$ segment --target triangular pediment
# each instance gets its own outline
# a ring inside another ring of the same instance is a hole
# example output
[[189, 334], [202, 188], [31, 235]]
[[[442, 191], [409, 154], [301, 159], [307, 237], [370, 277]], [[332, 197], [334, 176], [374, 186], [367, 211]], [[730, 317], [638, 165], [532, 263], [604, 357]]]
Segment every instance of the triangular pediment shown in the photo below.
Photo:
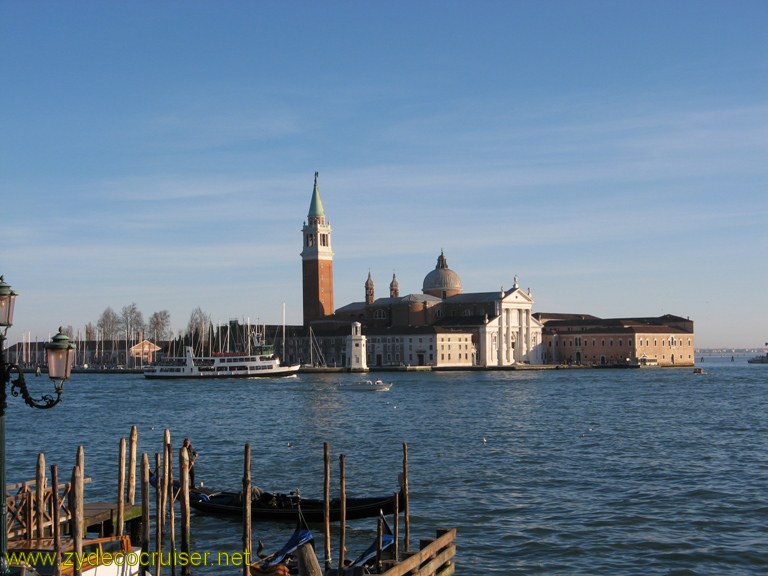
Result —
[[507, 302], [514, 302], [532, 304], [533, 300], [532, 296], [526, 291], [519, 288], [509, 290], [505, 295], [502, 301]]

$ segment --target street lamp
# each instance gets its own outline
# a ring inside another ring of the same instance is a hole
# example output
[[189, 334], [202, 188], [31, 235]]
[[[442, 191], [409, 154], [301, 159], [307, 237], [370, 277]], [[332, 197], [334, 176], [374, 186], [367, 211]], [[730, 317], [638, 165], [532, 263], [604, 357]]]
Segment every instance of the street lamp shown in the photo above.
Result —
[[[38, 400], [29, 393], [22, 369], [16, 364], [6, 362], [5, 349], [6, 332], [13, 322], [13, 314], [16, 294], [0, 275], [0, 514], [1, 518], [0, 533], [0, 575], [4, 576], [10, 573], [7, 557], [8, 547], [8, 534], [6, 488], [5, 413], [7, 405], [7, 384], [11, 384], [11, 395], [16, 396], [20, 395], [28, 406], [41, 409], [51, 408], [60, 402], [63, 392], [64, 381], [69, 378], [74, 361], [74, 347], [60, 327], [58, 334], [45, 346], [46, 350], [49, 377], [53, 382], [55, 396], [51, 394], [43, 394]], [[10, 381], [14, 371], [17, 375], [16, 380]]]

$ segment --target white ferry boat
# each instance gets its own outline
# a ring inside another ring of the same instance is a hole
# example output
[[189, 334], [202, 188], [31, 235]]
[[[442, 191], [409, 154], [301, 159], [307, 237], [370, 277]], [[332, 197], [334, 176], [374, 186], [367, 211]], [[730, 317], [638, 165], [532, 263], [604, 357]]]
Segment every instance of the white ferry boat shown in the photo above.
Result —
[[227, 352], [214, 354], [210, 356], [195, 356], [192, 347], [185, 347], [185, 357], [168, 357], [144, 369], [144, 377], [148, 379], [221, 378], [280, 377], [294, 375], [299, 371], [300, 365], [283, 365], [279, 357], [274, 354], [274, 348], [270, 345], [263, 344], [252, 347], [248, 352], [231, 353]]

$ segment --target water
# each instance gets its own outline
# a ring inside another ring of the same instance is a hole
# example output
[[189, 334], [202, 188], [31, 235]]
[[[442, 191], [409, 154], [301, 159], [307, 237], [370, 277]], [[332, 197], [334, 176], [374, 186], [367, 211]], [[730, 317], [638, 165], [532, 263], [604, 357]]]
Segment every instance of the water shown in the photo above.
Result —
[[[197, 382], [149, 382], [138, 376], [76, 375], [67, 383], [64, 402], [50, 411], [29, 410], [18, 398], [10, 398], [7, 421], [9, 483], [33, 478], [37, 453], [44, 450], [48, 464], [58, 463], [62, 478], [70, 473], [78, 444], [86, 446], [86, 474], [94, 479], [85, 489], [88, 500], [115, 500], [117, 477], [116, 466], [119, 438], [137, 424], [141, 450], [153, 455], [161, 448], [163, 430], [170, 427], [176, 448], [187, 435], [200, 453], [196, 480], [213, 487], [240, 488], [244, 443], [252, 445], [254, 482], [265, 489], [287, 491], [300, 487], [305, 496], [322, 496], [324, 441], [331, 447], [335, 491], [338, 484], [338, 455], [345, 454], [349, 496], [393, 492], [403, 459], [402, 444], [408, 442], [413, 546], [442, 526], [458, 528], [457, 574], [756, 574], [768, 571], [768, 366], [705, 358], [706, 375], [693, 375], [691, 369], [575, 370], [466, 373], [410, 373], [382, 375], [396, 383], [390, 393], [339, 391], [336, 384], [352, 375], [306, 375], [284, 380]], [[239, 521], [193, 515], [193, 548], [201, 552], [237, 551], [241, 535]], [[352, 522], [348, 531], [349, 557], [366, 547], [375, 532], [375, 522], [371, 519]], [[254, 523], [254, 538], [262, 538], [269, 550], [278, 548], [291, 532], [291, 525]], [[235, 573], [236, 569], [211, 566], [194, 570], [195, 575]], [[29, 385], [48, 386], [48, 381], [29, 376]], [[318, 551], [322, 562], [322, 535], [317, 527]], [[338, 549], [337, 531], [333, 532], [332, 547]]]

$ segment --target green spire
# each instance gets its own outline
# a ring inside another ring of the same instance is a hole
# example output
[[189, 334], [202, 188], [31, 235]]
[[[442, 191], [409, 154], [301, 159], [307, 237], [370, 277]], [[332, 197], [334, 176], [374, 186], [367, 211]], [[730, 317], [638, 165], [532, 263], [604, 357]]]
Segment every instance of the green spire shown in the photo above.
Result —
[[318, 184], [318, 178], [319, 172], [315, 172], [313, 193], [308, 215], [309, 218], [325, 218], [324, 209], [320, 195]]

